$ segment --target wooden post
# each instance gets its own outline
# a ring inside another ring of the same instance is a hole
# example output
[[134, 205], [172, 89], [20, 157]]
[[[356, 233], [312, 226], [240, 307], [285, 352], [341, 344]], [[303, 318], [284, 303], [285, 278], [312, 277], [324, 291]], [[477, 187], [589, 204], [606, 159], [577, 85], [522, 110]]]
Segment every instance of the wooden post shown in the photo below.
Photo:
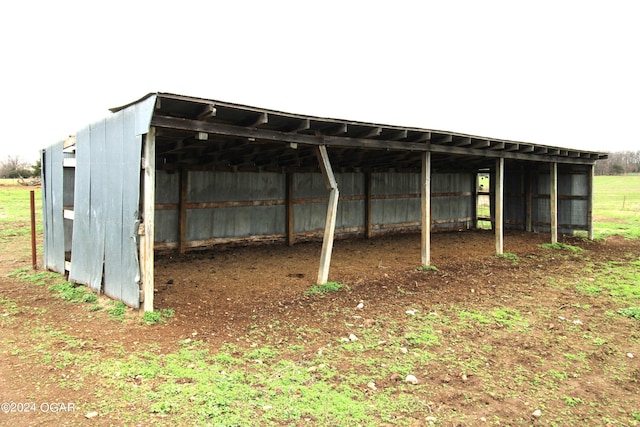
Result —
[[594, 237], [593, 216], [594, 192], [594, 188], [595, 164], [590, 166], [590, 169], [588, 177], [588, 205], [587, 217], [588, 239], [592, 241]]
[[327, 283], [333, 245], [339, 193], [338, 187], [331, 166], [327, 151], [326, 146], [322, 145], [317, 147], [317, 154], [327, 189], [330, 191], [325, 226], [320, 264], [318, 273], [317, 284], [322, 284]]
[[422, 154], [421, 187], [421, 215], [422, 219], [421, 230], [421, 259], [422, 265], [426, 266], [430, 265], [430, 244], [431, 222], [431, 152], [425, 152]]
[[183, 254], [186, 252], [187, 234], [187, 220], [188, 186], [188, 171], [183, 168], [180, 171], [180, 184], [179, 207], [179, 253]]
[[558, 234], [557, 223], [558, 215], [557, 210], [558, 206], [557, 199], [557, 162], [552, 162], [550, 169], [550, 223], [551, 243], [553, 244], [557, 243], [558, 239]]
[[503, 254], [503, 235], [504, 223], [503, 218], [504, 196], [504, 158], [500, 158], [496, 160], [496, 169], [495, 178], [496, 182], [495, 191], [495, 236], [496, 254], [501, 255]]
[[294, 176], [292, 172], [288, 172], [286, 175], [286, 185], [285, 205], [286, 225], [286, 238], [288, 246], [293, 246], [295, 242], [294, 214], [294, 197], [293, 178]]
[[32, 263], [32, 267], [35, 271], [37, 268], [36, 239], [36, 227], [35, 204], [35, 191], [31, 189], [30, 194], [30, 209], [31, 231], [31, 243]]
[[143, 204], [143, 229], [144, 233], [141, 237], [140, 249], [141, 253], [141, 265], [143, 285], [144, 304], [143, 308], [145, 312], [154, 310], [154, 235], [155, 195], [155, 127], [151, 127], [145, 138], [144, 147]]

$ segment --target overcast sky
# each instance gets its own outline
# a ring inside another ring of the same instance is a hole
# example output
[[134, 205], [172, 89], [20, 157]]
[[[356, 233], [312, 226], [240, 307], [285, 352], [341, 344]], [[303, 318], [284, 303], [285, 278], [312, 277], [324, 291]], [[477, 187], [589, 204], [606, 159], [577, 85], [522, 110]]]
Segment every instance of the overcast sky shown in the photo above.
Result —
[[396, 1], [176, 1], [31, 1], [3, 2], [0, 8], [0, 42], [2, 46], [0, 118], [0, 162], [8, 155], [19, 155], [31, 163], [38, 158], [40, 149], [60, 140], [93, 121], [109, 114], [108, 108], [126, 104], [150, 92], [170, 92], [296, 113], [393, 125], [402, 125], [596, 151], [640, 150], [640, 2], [634, 1]]

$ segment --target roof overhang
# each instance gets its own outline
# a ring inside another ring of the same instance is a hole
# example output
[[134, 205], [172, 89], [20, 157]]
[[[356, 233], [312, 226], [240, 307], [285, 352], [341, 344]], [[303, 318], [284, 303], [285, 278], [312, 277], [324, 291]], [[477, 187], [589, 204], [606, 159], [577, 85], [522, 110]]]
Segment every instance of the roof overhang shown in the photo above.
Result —
[[295, 114], [201, 98], [166, 93], [149, 94], [135, 102], [110, 110], [114, 112], [143, 101], [155, 94], [156, 102], [151, 121], [156, 130], [158, 167], [168, 169], [187, 168], [247, 170], [297, 170], [318, 168], [315, 146], [323, 145], [329, 149], [335, 170], [415, 170], [420, 168], [420, 152], [432, 152], [434, 169], [478, 169], [490, 166], [495, 159], [502, 158], [525, 162], [553, 162], [571, 164], [593, 164], [598, 160], [608, 158], [606, 153], [571, 149], [509, 140], [490, 138], [444, 131], [368, 123]]

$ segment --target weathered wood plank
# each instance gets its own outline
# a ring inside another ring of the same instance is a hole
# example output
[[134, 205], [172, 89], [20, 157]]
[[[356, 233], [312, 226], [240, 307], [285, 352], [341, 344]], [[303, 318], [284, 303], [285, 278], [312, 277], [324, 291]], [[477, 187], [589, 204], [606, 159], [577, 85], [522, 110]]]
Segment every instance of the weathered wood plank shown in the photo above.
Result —
[[325, 182], [326, 186], [330, 193], [329, 196], [323, 241], [320, 264], [318, 274], [317, 284], [322, 284], [327, 283], [333, 245], [337, 210], [339, 195], [339, 191], [327, 152], [326, 146], [319, 146], [317, 150], [318, 158]]
[[551, 243], [553, 244], [557, 243], [558, 235], [558, 228], [557, 224], [558, 218], [558, 214], [557, 210], [558, 206], [557, 188], [558, 190], [557, 181], [557, 163], [554, 162], [550, 164], [550, 223]]
[[504, 222], [503, 210], [504, 204], [504, 159], [502, 158], [496, 160], [496, 171], [495, 175], [496, 179], [495, 190], [495, 238], [496, 254], [500, 255], [503, 254]]
[[422, 154], [421, 192], [421, 215], [422, 219], [421, 230], [421, 259], [422, 265], [430, 265], [430, 255], [431, 213], [431, 152], [426, 152]]
[[145, 312], [152, 312], [154, 309], [154, 219], [155, 211], [154, 207], [155, 195], [155, 128], [151, 126], [145, 138], [144, 147], [143, 204], [143, 223], [144, 235], [142, 235], [140, 245], [141, 269], [143, 284], [143, 308]]

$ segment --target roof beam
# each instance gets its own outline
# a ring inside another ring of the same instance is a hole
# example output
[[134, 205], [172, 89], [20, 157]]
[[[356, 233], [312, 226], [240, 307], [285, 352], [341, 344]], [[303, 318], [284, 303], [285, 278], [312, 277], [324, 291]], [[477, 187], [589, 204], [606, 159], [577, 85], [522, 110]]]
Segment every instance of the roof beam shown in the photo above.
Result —
[[247, 119], [237, 125], [254, 128], [258, 127], [261, 125], [268, 123], [268, 114], [265, 112], [252, 117], [247, 118]]
[[207, 104], [203, 109], [197, 116], [197, 119], [203, 121], [209, 119], [207, 118], [215, 117], [217, 113], [217, 111], [215, 107], [215, 104]]
[[[551, 161], [549, 157], [521, 151], [517, 152], [510, 152], [443, 145], [428, 143], [420, 143], [401, 141], [392, 141], [377, 139], [369, 139], [323, 135], [311, 135], [295, 133], [286, 133], [265, 129], [249, 128], [232, 125], [199, 121], [160, 115], [154, 115], [151, 122], [152, 126], [179, 130], [207, 132], [214, 135], [243, 138], [254, 138], [258, 141], [289, 143], [294, 143], [313, 146], [324, 145], [338, 147], [368, 149], [382, 149], [419, 152], [428, 151], [436, 153], [465, 155], [478, 157], [499, 158], [547, 162]], [[596, 160], [577, 157], [563, 159], [562, 163], [587, 164], [593, 164]], [[522, 145], [521, 147], [529, 152], [533, 151], [533, 145]], [[452, 135], [444, 135], [451, 139]]]
[[382, 128], [380, 127], [373, 127], [369, 129], [368, 129], [363, 132], [360, 133], [356, 136], [359, 138], [368, 138], [380, 136], [382, 132]]
[[466, 146], [471, 145], [471, 138], [469, 137], [464, 137], [457, 139], [453, 144], [453, 145], [458, 146]]

